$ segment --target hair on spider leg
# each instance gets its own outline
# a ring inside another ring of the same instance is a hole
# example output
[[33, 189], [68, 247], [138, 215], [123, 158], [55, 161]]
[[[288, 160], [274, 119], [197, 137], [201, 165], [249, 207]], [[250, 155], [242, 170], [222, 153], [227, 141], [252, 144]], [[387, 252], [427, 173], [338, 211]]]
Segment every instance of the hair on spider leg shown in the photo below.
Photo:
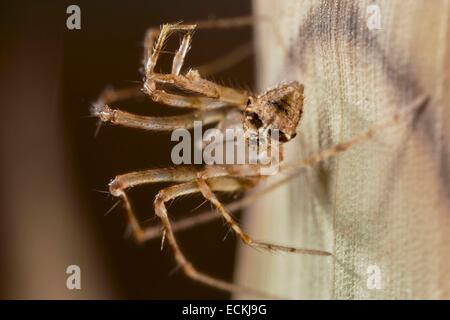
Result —
[[108, 190], [92, 189], [91, 191], [99, 193], [106, 194], [109, 196], [111, 196], [110, 192]]
[[209, 201], [206, 199], [203, 201], [198, 205], [189, 211], [191, 212], [191, 213], [197, 210], [201, 207], [206, 203]]
[[147, 224], [156, 220], [157, 220], [157, 216], [154, 216], [150, 217], [142, 221], [142, 224]]
[[133, 235], [133, 230], [131, 225], [129, 224], [127, 224], [124, 231], [123, 236], [124, 239], [128, 239], [132, 237]]
[[[106, 199], [108, 199], [108, 200], [113, 198], [109, 191], [104, 190], [92, 189], [93, 192], [104, 194], [106, 195]], [[104, 216], [106, 216], [116, 208], [121, 201], [122, 200], [117, 200], [110, 209], [109, 209], [105, 212]]]
[[120, 204], [121, 200], [117, 200], [113, 205], [104, 215], [105, 216], [106, 216], [110, 213]]
[[234, 232], [232, 232], [232, 230], [231, 226], [228, 226], [228, 229], [225, 235], [222, 240], [223, 241], [225, 241], [230, 233], [231, 233], [235, 236]]
[[97, 120], [95, 129], [93, 137], [96, 138], [98, 137], [100, 130], [103, 124], [103, 121], [99, 120]]
[[187, 195], [183, 195], [177, 198], [171, 199], [167, 206], [167, 208], [173, 207], [171, 206], [173, 205], [180, 202], [185, 202], [183, 201], [189, 198], [195, 196], [191, 194], [185, 194]]
[[98, 116], [91, 113], [89, 114], [80, 116], [79, 118], [82, 119], [87, 119], [98, 118]]
[[[105, 194], [106, 198], [106, 200], [110, 200], [114, 198], [109, 191], [104, 190], [92, 189], [92, 191], [98, 193]], [[109, 212], [111, 210], [118, 205], [117, 204], [116, 202], [113, 206], [113, 208], [110, 208], [106, 214], [105, 213], [105, 217]], [[117, 201], [120, 202], [120, 201], [121, 200]]]
[[172, 205], [176, 199], [172, 199], [167, 203], [166, 204], [167, 209], [170, 209]]
[[106, 110], [107, 106], [102, 100], [103, 99], [100, 99], [96, 101], [91, 103], [90, 108], [91, 117], [93, 117], [97, 118], [96, 124], [93, 136], [95, 139], [99, 134], [100, 130], [103, 124], [102, 113]]
[[176, 266], [169, 270], [168, 275], [169, 277], [170, 275], [170, 277], [175, 275], [175, 274], [181, 270], [181, 266], [180, 264], [176, 264]]
[[160, 251], [163, 251], [164, 247], [164, 245], [166, 237], [166, 232], [165, 228], [162, 232], [162, 236], [161, 240]]

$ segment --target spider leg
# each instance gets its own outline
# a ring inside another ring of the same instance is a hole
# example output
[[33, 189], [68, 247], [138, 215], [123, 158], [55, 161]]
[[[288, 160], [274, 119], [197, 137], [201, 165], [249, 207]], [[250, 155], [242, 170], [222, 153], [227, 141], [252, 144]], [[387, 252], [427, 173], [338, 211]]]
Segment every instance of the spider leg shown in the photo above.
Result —
[[[169, 219], [165, 203], [180, 196], [188, 194], [201, 192], [198, 184], [195, 180], [197, 176], [197, 171], [191, 167], [177, 167], [179, 168], [161, 169], [153, 169], [139, 172], [135, 172], [117, 176], [110, 184], [110, 192], [113, 196], [120, 197], [124, 203], [131, 228], [135, 239], [139, 242], [145, 241], [147, 237], [147, 231], [141, 227], [133, 211], [131, 204], [125, 191], [130, 188], [143, 184], [149, 183], [169, 181], [182, 182], [182, 183], [161, 190], [155, 198], [154, 205], [156, 214], [161, 220], [164, 229], [163, 235], [169, 244], [174, 254], [174, 257], [184, 273], [189, 277], [194, 280], [221, 290], [229, 292], [246, 292], [260, 296], [268, 297], [267, 294], [227, 282], [207, 275], [196, 270], [193, 266], [186, 258], [180, 249], [176, 240], [171, 223]], [[213, 190], [218, 191], [233, 192], [244, 188], [249, 185], [245, 180], [228, 177], [209, 178], [208, 182]]]
[[[203, 212], [192, 216], [181, 219], [172, 223], [172, 231], [176, 232], [189, 229], [196, 226], [207, 223], [220, 218], [216, 213], [211, 211], [206, 211], [208, 212]], [[162, 232], [159, 226], [150, 226], [146, 228], [145, 227], [142, 241], [149, 241], [161, 236]]]
[[[212, 99], [216, 99], [224, 103], [237, 106], [244, 106], [248, 97], [248, 92], [219, 85], [213, 82], [201, 78], [199, 72], [195, 70], [191, 70], [185, 75], [180, 75], [181, 68], [183, 64], [192, 40], [192, 34], [197, 25], [193, 24], [164, 24], [155, 41], [157, 33], [152, 29], [146, 38], [145, 51], [146, 52], [144, 61], [146, 78], [144, 85], [144, 90], [154, 101], [162, 101], [167, 100], [167, 92], [158, 88], [157, 84], [171, 84], [181, 89], [190, 91]], [[180, 31], [184, 32], [183, 39], [174, 57], [172, 64], [172, 69], [170, 74], [165, 74], [155, 73], [154, 70], [163, 46], [170, 34], [175, 31]], [[170, 105], [171, 103], [163, 102]], [[208, 103], [203, 106], [208, 106]]]
[[194, 266], [190, 263], [181, 250], [174, 235], [165, 204], [166, 202], [186, 194], [198, 192], [199, 191], [198, 186], [194, 181], [185, 183], [169, 187], [160, 191], [156, 197], [154, 203], [156, 215], [160, 218], [165, 232], [167, 241], [174, 255], [176, 261], [185, 275], [194, 280], [223, 291], [232, 292], [241, 292], [243, 291], [261, 294], [260, 292], [256, 292], [252, 289], [244, 288], [228, 282], [214, 278], [196, 270]]
[[219, 19], [200, 21], [195, 23], [185, 24], [166, 24], [159, 28], [151, 28], [147, 30], [144, 42], [144, 59], [146, 67], [146, 74], [152, 73], [157, 61], [158, 56], [162, 49], [165, 41], [169, 34], [174, 31], [186, 31], [188, 35], [187, 37], [183, 38], [180, 48], [185, 48], [185, 50], [178, 50], [178, 54], [179, 58], [176, 59], [177, 62], [173, 64], [172, 71], [175, 71], [181, 67], [180, 63], [184, 58], [183, 54], [186, 54], [192, 33], [195, 28], [200, 29], [227, 28], [251, 26], [256, 19], [252, 16], [242, 16], [239, 17]]
[[118, 101], [136, 98], [141, 98], [145, 97], [145, 95], [141, 88], [137, 86], [119, 89], [115, 89], [108, 85], [102, 92], [96, 101], [91, 104], [90, 110], [92, 115], [99, 118], [97, 122], [97, 128], [95, 132], [96, 137], [103, 121], [99, 116], [102, 111], [109, 104]]
[[[161, 235], [160, 229], [155, 227], [149, 227], [143, 230], [140, 226], [133, 211], [126, 194], [125, 191], [137, 186], [154, 183], [169, 182], [175, 182], [179, 183], [193, 181], [197, 179], [199, 172], [192, 166], [179, 166], [171, 168], [166, 168], [152, 169], [132, 172], [124, 174], [118, 175], [110, 182], [109, 187], [110, 194], [115, 197], [121, 197], [125, 204], [130, 225], [131, 225], [135, 239], [139, 242], [147, 241], [155, 237]], [[180, 222], [180, 227], [175, 228], [187, 228], [205, 219], [209, 219], [205, 215], [197, 217], [195, 216], [185, 222]], [[219, 171], [215, 171], [214, 174], [219, 177], [225, 174], [225, 172]], [[207, 172], [212, 176], [213, 172]], [[209, 216], [219, 217], [216, 215], [211, 215]]]
[[[223, 108], [229, 106], [230, 104], [226, 102], [211, 98], [199, 96], [185, 96], [168, 93], [163, 90], [158, 90], [156, 94], [152, 95], [152, 99], [156, 102], [175, 107], [205, 110]], [[136, 98], [142, 98], [146, 96], [140, 87], [131, 87], [119, 89], [115, 89], [108, 87], [102, 93], [97, 100], [92, 104], [92, 114], [97, 115], [104, 109], [113, 103], [124, 100]]]
[[223, 119], [229, 108], [212, 109], [204, 112], [200, 111], [190, 113], [182, 115], [162, 117], [154, 117], [138, 115], [117, 109], [111, 109], [107, 104], [95, 104], [92, 109], [92, 114], [96, 116], [103, 122], [111, 123], [117, 125], [134, 128], [153, 131], [170, 131], [181, 128], [191, 129], [194, 125], [194, 121], [202, 121], [203, 125], [216, 123]]
[[[179, 75], [186, 54], [188, 50], [192, 37], [193, 30], [196, 28], [200, 29], [219, 28], [241, 27], [250, 25], [254, 22], [255, 18], [251, 16], [243, 16], [234, 18], [220, 19], [203, 21], [196, 24], [180, 25], [182, 24], [167, 24], [162, 26], [162, 28], [152, 28], [147, 31], [144, 42], [144, 60], [146, 67], [146, 75], [152, 74], [160, 53], [163, 49], [164, 43], [171, 32], [178, 31], [182, 31], [186, 32], [179, 48], [175, 55], [172, 65], [172, 75]], [[211, 86], [217, 86], [213, 83], [205, 82], [191, 86], [194, 91], [206, 93], [215, 98], [199, 97], [189, 97], [167, 93], [163, 90], [156, 90], [152, 87], [154, 84], [154, 80], [147, 84], [145, 92], [149, 93], [153, 100], [157, 102], [176, 107], [206, 109], [211, 109], [224, 107], [230, 104], [230, 98], [219, 100], [215, 99], [217, 90], [210, 90]], [[104, 106], [118, 101], [135, 98], [140, 98], [146, 95], [143, 90], [137, 87], [118, 89], [106, 88], [94, 104], [93, 109], [98, 109]], [[251, 53], [251, 47], [247, 44], [221, 57], [214, 62], [198, 67], [202, 70], [206, 70], [205, 73], [213, 73], [217, 69], [223, 69], [240, 61]], [[237, 96], [232, 88], [231, 102], [241, 104], [246, 102], [247, 94], [241, 91]], [[180, 87], [186, 87], [185, 82], [183, 78], [180, 82]], [[223, 87], [219, 92], [225, 92], [228, 88]], [[163, 76], [160, 82], [168, 82]], [[191, 72], [191, 77], [195, 76], [193, 72]]]
[[[172, 186], [161, 190], [155, 198], [154, 205], [156, 214], [161, 220], [167, 241], [173, 252], [176, 261], [185, 275], [196, 281], [223, 291], [232, 292], [246, 292], [260, 296], [268, 297], [268, 295], [264, 293], [227, 282], [210, 276], [197, 270], [188, 260], [184, 255], [177, 242], [173, 232], [171, 223], [169, 219], [165, 203], [182, 195], [199, 192], [198, 184], [194, 182], [188, 182], [181, 184]], [[216, 188], [225, 191], [231, 191], [240, 187], [239, 183], [234, 179], [221, 178], [215, 185]]]
[[157, 89], [156, 83], [170, 84], [179, 88], [185, 90], [200, 94], [209, 98], [216, 99], [228, 104], [242, 107], [246, 104], [249, 94], [249, 92], [220, 85], [208, 80], [203, 79], [200, 75], [198, 71], [192, 69], [185, 75], [178, 75], [153, 73], [147, 76], [144, 85], [144, 91], [153, 99], [159, 95], [158, 94], [161, 90]]
[[[260, 188], [257, 188], [243, 197], [242, 199], [235, 201], [225, 206], [225, 209], [229, 212], [235, 212], [251, 205], [258, 197], [262, 196], [283, 185], [293, 178], [299, 175], [298, 173], [293, 175], [289, 175], [280, 179], [270, 182]], [[204, 211], [192, 216], [173, 222], [172, 227], [175, 232], [186, 230], [199, 225], [207, 223], [220, 218], [222, 216], [217, 215], [215, 211], [209, 210], [208, 211]], [[146, 242], [162, 235], [160, 228], [153, 226], [145, 229], [144, 239]]]
[[149, 29], [144, 41], [144, 53], [145, 51], [144, 59], [145, 73], [147, 77], [153, 73], [156, 64], [165, 42], [170, 34], [176, 31], [182, 31], [186, 32], [181, 43], [180, 47], [175, 56], [172, 67], [172, 72], [177, 75], [176, 70], [181, 68], [185, 56], [189, 48], [190, 42], [192, 38], [192, 34], [197, 25], [193, 24], [164, 24], [160, 30], [155, 28]]
[[275, 250], [288, 252], [292, 252], [311, 255], [330, 256], [332, 254], [325, 251], [312, 249], [298, 248], [258, 241], [253, 240], [250, 236], [245, 233], [217, 198], [208, 184], [206, 180], [200, 178], [197, 180], [198, 186], [203, 196], [207, 199], [218, 209], [220, 213], [233, 230], [246, 245], [256, 248], [259, 248], [269, 250]]
[[230, 105], [229, 101], [227, 100], [213, 98], [200, 96], [184, 96], [182, 95], [169, 93], [161, 89], [151, 89], [148, 85], [148, 81], [144, 85], [144, 90], [146, 94], [148, 94], [153, 101], [174, 107], [189, 108], [204, 110], [222, 108]]
[[146, 240], [145, 232], [139, 223], [134, 213], [125, 191], [139, 185], [162, 182], [185, 182], [195, 179], [197, 172], [194, 167], [188, 167], [180, 166], [176, 168], [154, 169], [133, 172], [120, 175], [117, 176], [110, 182], [109, 187], [110, 194], [115, 197], [119, 197], [123, 200], [127, 213], [128, 220], [134, 237], [137, 242], [142, 242]]
[[[238, 63], [253, 53], [253, 43], [248, 43], [238, 47], [214, 60], [204, 64], [195, 68], [204, 76], [214, 74], [230, 67]], [[239, 28], [251, 26], [257, 21], [269, 20], [262, 16], [258, 17], [252, 16], [238, 16], [240, 17], [226, 18], [212, 19], [195, 22], [196, 29], [222, 29]]]
[[[167, 25], [166, 29], [152, 28], [147, 31], [144, 42], [145, 52], [145, 57], [144, 61], [151, 61], [150, 64], [156, 64], [156, 59], [161, 51], [165, 40], [171, 31], [188, 31], [187, 36], [183, 38], [182, 43], [175, 56], [172, 67], [172, 74], [178, 74], [182, 65], [190, 43], [194, 24], [197, 29], [220, 28], [238, 27], [251, 25], [255, 19], [251, 16], [240, 17], [224, 19], [210, 20], [188, 25], [187, 28], [182, 25], [177, 24]], [[193, 108], [199, 108], [207, 105], [206, 109], [226, 106], [225, 102], [220, 102], [210, 99], [201, 98], [195, 99], [169, 94], [162, 91], [153, 99], [159, 102], [173, 106]], [[235, 64], [251, 54], [253, 47], [249, 44], [245, 44], [228, 53], [212, 62], [198, 67], [205, 74], [211, 74]], [[115, 89], [108, 87], [102, 93], [95, 104], [110, 104], [119, 101], [135, 98], [140, 98], [146, 96], [140, 87], [132, 87], [120, 89]], [[164, 37], [162, 37], [157, 45], [154, 44], [157, 38], [164, 30]], [[156, 54], [151, 60], [152, 51]]]
[[320, 161], [324, 161], [325, 160], [373, 138], [377, 133], [398, 123], [403, 119], [404, 120], [409, 117], [414, 116], [419, 109], [426, 107], [428, 100], [428, 96], [419, 96], [408, 106], [399, 110], [385, 120], [377, 123], [364, 132], [343, 143], [339, 143], [335, 145], [312, 154], [309, 156], [300, 160], [288, 162], [280, 165], [280, 172], [290, 174], [292, 178], [298, 175], [300, 169], [311, 166]]
[[103, 90], [101, 94], [95, 103], [96, 104], [101, 105], [110, 104], [119, 101], [131, 99], [136, 98], [141, 98], [146, 96], [139, 86], [134, 87], [128, 87], [119, 89], [115, 89], [111, 87], [107, 87]]
[[[194, 167], [190, 166], [176, 166], [178, 167], [170, 168], [152, 169], [127, 173], [126, 174], [118, 175], [110, 182], [109, 187], [110, 194], [115, 197], [119, 197], [124, 201], [130, 225], [136, 240], [140, 242], [146, 241], [162, 234], [159, 228], [151, 227], [146, 228], [145, 230], [140, 226], [134, 213], [125, 191], [137, 186], [154, 183], [169, 182], [175, 182], [180, 183], [194, 181], [197, 179], [199, 173]], [[209, 218], [205, 215], [197, 217], [191, 217], [191, 220], [184, 222], [180, 221], [180, 226], [175, 229], [181, 229], [190, 227], [200, 221], [209, 220]], [[221, 177], [221, 173], [216, 173], [217, 177]], [[218, 217], [216, 214], [214, 218]]]

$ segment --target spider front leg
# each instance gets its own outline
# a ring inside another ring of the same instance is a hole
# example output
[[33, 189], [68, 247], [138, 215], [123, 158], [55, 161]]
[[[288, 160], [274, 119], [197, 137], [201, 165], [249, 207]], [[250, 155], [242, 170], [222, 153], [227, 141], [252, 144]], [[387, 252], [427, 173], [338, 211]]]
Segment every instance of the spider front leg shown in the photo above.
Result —
[[253, 24], [256, 19], [252, 16], [242, 16], [240, 17], [226, 18], [220, 19], [200, 21], [193, 24], [165, 24], [160, 28], [150, 28], [146, 33], [144, 44], [144, 62], [146, 73], [147, 75], [153, 73], [156, 63], [165, 41], [171, 32], [180, 31], [185, 31], [186, 35], [183, 39], [179, 50], [178, 50], [172, 66], [172, 74], [178, 74], [184, 61], [184, 58], [189, 48], [189, 46], [194, 29], [217, 29], [236, 28], [248, 26]]
[[[184, 61], [185, 56], [189, 48], [192, 37], [192, 34], [196, 26], [195, 24], [164, 24], [161, 28], [161, 30], [155, 29], [150, 29], [147, 33], [145, 41], [144, 40], [145, 59], [144, 63], [146, 76], [152, 74], [157, 63], [160, 54], [163, 48], [165, 42], [170, 34], [177, 31], [185, 31], [181, 45], [176, 53], [173, 61], [172, 70], [172, 74], [178, 74]], [[157, 38], [155, 43], [156, 36]]]
[[[180, 89], [199, 94], [207, 98], [219, 101], [223, 104], [233, 105], [241, 107], [245, 105], [249, 94], [248, 92], [235, 89], [219, 85], [213, 82], [203, 79], [196, 70], [190, 70], [186, 75], [181, 75], [180, 72], [191, 43], [193, 31], [197, 25], [167, 24], [162, 27], [154, 46], [152, 44], [157, 33], [151, 29], [147, 38], [151, 39], [146, 41], [146, 57], [144, 62], [146, 79], [144, 85], [144, 91], [154, 100], [173, 106], [180, 106], [174, 102], [179, 95], [170, 94], [159, 88], [157, 84], [170, 84]], [[154, 70], [163, 46], [169, 35], [177, 30], [185, 33], [179, 48], [174, 57], [172, 64], [172, 69], [170, 74], [165, 74], [155, 73]], [[195, 103], [190, 106], [205, 109], [210, 108], [210, 103]]]

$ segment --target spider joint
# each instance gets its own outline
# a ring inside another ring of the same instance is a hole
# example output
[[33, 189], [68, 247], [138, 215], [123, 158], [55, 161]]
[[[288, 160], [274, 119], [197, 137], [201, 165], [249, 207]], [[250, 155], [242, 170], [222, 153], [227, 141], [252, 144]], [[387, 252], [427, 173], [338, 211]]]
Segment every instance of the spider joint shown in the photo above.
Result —
[[109, 191], [111, 195], [115, 197], [119, 197], [123, 195], [124, 191], [122, 190], [124, 189], [122, 183], [116, 178], [112, 180], [109, 184]]

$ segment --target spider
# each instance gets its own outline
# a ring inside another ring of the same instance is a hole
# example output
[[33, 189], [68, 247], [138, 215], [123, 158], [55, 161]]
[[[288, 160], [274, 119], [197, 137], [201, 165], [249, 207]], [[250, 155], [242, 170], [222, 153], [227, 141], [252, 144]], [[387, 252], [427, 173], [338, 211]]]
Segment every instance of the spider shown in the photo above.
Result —
[[[197, 70], [191, 69], [183, 74], [181, 70], [190, 47], [194, 30], [198, 29], [239, 27], [251, 24], [254, 19], [247, 17], [202, 22], [197, 24], [165, 24], [160, 28], [148, 29], [144, 42], [144, 78], [142, 92], [135, 89], [109, 90], [104, 91], [92, 108], [92, 113], [103, 122], [139, 129], [154, 131], [172, 131], [178, 128], [192, 128], [195, 121], [202, 121], [203, 125], [214, 124], [220, 129], [236, 126], [242, 128], [245, 133], [266, 133], [271, 130], [278, 130], [281, 144], [287, 143], [295, 138], [302, 115], [304, 104], [304, 86], [296, 81], [281, 84], [258, 95], [217, 84], [202, 77]], [[128, 220], [135, 239], [139, 242], [147, 241], [161, 234], [160, 230], [153, 227], [143, 228], [137, 220], [126, 192], [131, 188], [150, 183], [171, 182], [175, 184], [159, 191], [154, 200], [154, 210], [162, 225], [162, 237], [161, 249], [166, 239], [172, 251], [177, 264], [184, 274], [194, 280], [227, 292], [245, 291], [255, 293], [252, 289], [242, 287], [210, 276], [197, 270], [181, 250], [175, 237], [174, 231], [208, 221], [213, 218], [211, 214], [204, 214], [172, 225], [165, 203], [178, 197], [189, 194], [199, 193], [213, 205], [226, 222], [244, 244], [254, 248], [332, 257], [332, 253], [322, 250], [307, 248], [297, 248], [254, 240], [237, 223], [227, 209], [218, 199], [215, 192], [233, 192], [254, 189], [268, 178], [260, 174], [260, 164], [230, 164], [228, 165], [205, 165], [201, 168], [190, 166], [176, 166], [160, 169], [152, 169], [122, 174], [115, 177], [109, 184], [109, 191], [112, 196], [120, 198], [126, 209]], [[287, 174], [286, 178], [270, 183], [243, 201], [235, 203], [233, 209], [243, 207], [249, 200], [282, 184], [298, 175], [301, 169], [324, 160], [372, 138], [379, 130], [397, 123], [403, 115], [424, 105], [425, 97], [420, 97], [409, 107], [397, 112], [386, 120], [377, 124], [350, 140], [312, 154], [304, 159], [280, 164], [279, 172]], [[143, 93], [154, 101], [168, 106], [193, 110], [188, 114], [164, 117], [149, 117], [132, 114], [109, 106], [117, 101], [135, 97]], [[155, 72], [155, 66], [167, 40], [175, 32], [183, 35], [180, 45], [173, 58], [171, 72], [167, 74]], [[279, 151], [282, 157], [283, 150], [282, 144]]]

